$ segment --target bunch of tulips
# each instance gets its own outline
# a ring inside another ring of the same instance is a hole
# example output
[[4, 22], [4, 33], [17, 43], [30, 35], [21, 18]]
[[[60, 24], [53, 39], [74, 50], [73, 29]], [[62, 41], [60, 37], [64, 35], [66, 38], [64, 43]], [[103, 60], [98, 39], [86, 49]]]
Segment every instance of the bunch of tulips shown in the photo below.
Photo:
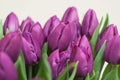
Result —
[[86, 12], [82, 21], [82, 23], [80, 23], [79, 16], [76, 8], [74, 7], [69, 7], [65, 12], [62, 18], [63, 19], [60, 19], [55, 15], [49, 18], [45, 24], [43, 28], [39, 22], [35, 22], [29, 17], [28, 17], [19, 24], [19, 22], [18, 18], [15, 13], [11, 12], [6, 18], [2, 26], [2, 22], [0, 22], [0, 80], [120, 80], [120, 37], [117, 28], [114, 24], [109, 24], [109, 18], [108, 14], [99, 21], [95, 12], [93, 9], [90, 9]]

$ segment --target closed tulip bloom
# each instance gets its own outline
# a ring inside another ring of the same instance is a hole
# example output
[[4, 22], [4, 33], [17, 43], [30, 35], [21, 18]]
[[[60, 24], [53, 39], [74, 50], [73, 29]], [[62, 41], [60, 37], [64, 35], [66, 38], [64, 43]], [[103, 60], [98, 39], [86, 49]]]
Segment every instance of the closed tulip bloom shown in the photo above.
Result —
[[59, 18], [56, 17], [58, 16], [52, 16], [46, 23], [43, 29], [45, 38], [47, 40], [48, 35], [60, 24], [60, 22]]
[[99, 37], [98, 39], [97, 46], [97, 50], [98, 52], [105, 40], [108, 41], [112, 39], [115, 35], [118, 35], [118, 32], [117, 27], [112, 24], [108, 26], [102, 33]]
[[21, 44], [21, 34], [17, 31], [15, 32], [11, 32], [4, 36], [5, 37], [1, 39], [0, 44], [0, 51], [2, 51], [8, 54], [8, 55], [12, 60], [14, 63], [16, 61], [19, 55]]
[[56, 50], [50, 54], [49, 58], [48, 56], [48, 61], [50, 65], [52, 72], [52, 74], [53, 80], [56, 80], [57, 76], [59, 76], [63, 69], [66, 65], [67, 60], [70, 58], [70, 54], [66, 51], [64, 51], [60, 53], [59, 52], [58, 48], [57, 50]]
[[25, 61], [25, 62], [27, 65], [31, 65], [37, 63], [38, 62], [41, 55], [39, 46], [40, 45], [36, 44], [35, 40], [36, 41], [29, 32], [25, 32], [22, 36], [22, 50], [24, 55]]
[[7, 57], [7, 53], [1, 52], [0, 53], [0, 80], [18, 80], [17, 77], [17, 71], [13, 63], [9, 57], [8, 55]]
[[39, 44], [39, 45], [41, 49], [44, 43], [44, 34], [41, 26], [39, 22], [38, 22], [34, 24], [30, 32], [33, 37], [36, 41], [37, 43], [35, 44]]
[[33, 20], [29, 17], [26, 18], [28, 19], [23, 20], [21, 25], [20, 28], [22, 32], [22, 33], [27, 31], [28, 32], [29, 32], [34, 24]]
[[3, 33], [5, 36], [7, 29], [11, 32], [18, 31], [19, 27], [19, 22], [17, 17], [12, 11], [7, 17], [4, 24], [3, 29]]
[[44, 35], [43, 31], [39, 22], [34, 23], [30, 17], [27, 18], [27, 19], [22, 22], [21, 27], [22, 34], [25, 34], [23, 33], [27, 32], [31, 33], [32, 37], [36, 40], [37, 44], [39, 44], [40, 48], [42, 48], [44, 41]]
[[91, 47], [89, 41], [88, 41], [86, 36], [81, 37], [83, 38], [79, 38], [77, 42], [73, 45], [72, 50], [71, 57], [70, 58], [70, 62], [74, 62], [78, 61], [79, 62], [78, 65], [77, 72], [76, 76], [83, 77], [85, 77], [87, 74], [88, 72], [89, 74], [92, 73], [93, 67], [93, 59]]
[[69, 7], [65, 12], [62, 18], [62, 22], [68, 23], [69, 21], [70, 23], [74, 21], [79, 21], [78, 13], [76, 8], [74, 7]]
[[55, 29], [48, 37], [48, 47], [53, 51], [58, 48], [60, 51], [66, 50], [68, 47], [70, 43], [73, 39], [73, 37], [77, 34], [74, 34], [78, 31], [73, 31], [77, 29], [73, 29], [76, 27], [70, 25], [75, 25], [73, 24], [67, 24], [67, 25], [63, 23], [62, 23], [58, 25]]
[[95, 30], [99, 23], [96, 15], [95, 11], [91, 9], [89, 9], [86, 13], [83, 20], [82, 25], [82, 35], [88, 35], [86, 36], [90, 39], [92, 36]]
[[110, 40], [107, 42], [104, 54], [104, 58], [108, 63], [115, 64], [120, 64], [120, 36], [118, 35], [115, 36]]
[[77, 37], [81, 36], [81, 26], [79, 22], [79, 18], [77, 10], [75, 7], [69, 7], [65, 12], [63, 16], [61, 21], [65, 23], [66, 24], [75, 22], [74, 23], [74, 27], [78, 28], [77, 29]]

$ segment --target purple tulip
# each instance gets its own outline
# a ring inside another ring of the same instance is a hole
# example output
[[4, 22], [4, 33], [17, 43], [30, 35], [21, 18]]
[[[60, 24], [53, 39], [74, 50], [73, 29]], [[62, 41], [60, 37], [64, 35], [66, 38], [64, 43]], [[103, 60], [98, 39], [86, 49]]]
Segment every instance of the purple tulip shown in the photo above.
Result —
[[77, 33], [76, 35], [77, 31], [75, 30], [77, 30], [74, 23], [68, 24], [60, 23], [62, 24], [60, 24], [56, 27], [54, 31], [52, 31], [52, 32], [48, 37], [48, 47], [53, 51], [58, 48], [60, 51], [60, 52], [67, 49], [70, 43], [75, 39], [76, 39]]
[[74, 7], [69, 7], [65, 12], [62, 19], [62, 22], [68, 23], [69, 22], [70, 23], [75, 21], [79, 21], [78, 13], [76, 8]]
[[23, 35], [26, 31], [27, 32], [31, 33], [32, 37], [36, 40], [37, 44], [39, 44], [40, 48], [42, 48], [44, 41], [44, 35], [43, 31], [39, 22], [34, 23], [30, 17], [27, 18], [27, 19], [23, 21], [20, 28], [21, 28], [22, 33]]
[[59, 17], [58, 19], [57, 16], [52, 16], [46, 23], [43, 29], [45, 38], [46, 41], [48, 36], [60, 23]]
[[7, 27], [10, 32], [18, 31], [19, 27], [19, 22], [17, 17], [12, 11], [7, 17], [4, 24], [3, 31], [4, 36], [6, 33], [7, 29]]
[[115, 35], [111, 40], [107, 41], [107, 42], [104, 54], [104, 58], [108, 63], [115, 64], [120, 64], [120, 36], [119, 35]]
[[57, 50], [56, 50], [50, 54], [49, 58], [48, 56], [48, 61], [50, 65], [52, 72], [52, 74], [53, 80], [56, 80], [57, 76], [59, 76], [63, 69], [66, 65], [67, 60], [70, 58], [70, 54], [66, 51], [64, 51], [60, 53], [59, 52], [58, 48]]
[[25, 62], [27, 65], [31, 65], [38, 62], [41, 55], [40, 51], [40, 47], [39, 46], [36, 42], [36, 40], [32, 37], [31, 33], [27, 32], [24, 32], [23, 36], [22, 34], [22, 50], [24, 55], [25, 61]]
[[76, 76], [83, 77], [85, 77], [87, 74], [88, 72], [89, 74], [92, 73], [93, 67], [93, 60], [92, 51], [89, 41], [88, 41], [86, 36], [84, 36], [80, 39], [79, 37], [78, 40], [75, 44], [72, 45], [72, 51], [70, 59], [70, 62], [74, 62], [78, 61], [79, 62], [78, 65], [77, 72]]
[[5, 37], [1, 39], [0, 44], [0, 51], [2, 51], [8, 54], [8, 55], [12, 60], [14, 63], [16, 61], [19, 55], [21, 44], [21, 34], [17, 31], [15, 32], [11, 32], [4, 36]]
[[118, 32], [117, 27], [112, 24], [108, 26], [102, 33], [99, 37], [98, 39], [97, 46], [97, 50], [98, 52], [105, 40], [108, 41], [112, 39], [115, 35], [118, 35]]
[[29, 16], [26, 20], [22, 21], [22, 23], [20, 27], [20, 28], [22, 32], [23, 33], [27, 31], [28, 32], [29, 32], [34, 24], [33, 20], [32, 20]]
[[9, 57], [8, 58], [7, 53], [1, 52], [0, 53], [0, 80], [18, 80], [17, 77], [17, 71], [13, 63]]
[[98, 21], [95, 11], [91, 9], [89, 9], [85, 15], [82, 23], [82, 35], [86, 35], [89, 39], [91, 38], [95, 30], [98, 25], [99, 22]]
[[81, 34], [81, 26], [79, 22], [79, 18], [77, 10], [75, 7], [69, 7], [65, 12], [63, 16], [61, 21], [65, 23], [66, 24], [71, 23], [75, 22], [74, 23], [77, 28], [77, 36], [79, 37]]

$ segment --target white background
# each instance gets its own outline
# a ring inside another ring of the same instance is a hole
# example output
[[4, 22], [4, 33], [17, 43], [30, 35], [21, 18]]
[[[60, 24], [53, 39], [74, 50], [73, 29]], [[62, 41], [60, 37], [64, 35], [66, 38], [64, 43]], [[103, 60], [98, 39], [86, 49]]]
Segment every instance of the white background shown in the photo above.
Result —
[[64, 12], [67, 8], [71, 6], [75, 6], [78, 10], [79, 15], [80, 19], [81, 22], [83, 17], [83, 16], [86, 11], [90, 8], [94, 9], [96, 12], [99, 19], [99, 21], [101, 17], [106, 15], [106, 13], [109, 13], [110, 19], [110, 23], [113, 23], [118, 26], [119, 30], [120, 28], [120, 0], [0, 0], [0, 19], [4, 20], [3, 21], [3, 23], [5, 19], [8, 14], [12, 11], [17, 15], [20, 21], [20, 22], [28, 16], [30, 16], [33, 20], [41, 22], [42, 27], [45, 23], [51, 16], [56, 15], [60, 18], [61, 18]]

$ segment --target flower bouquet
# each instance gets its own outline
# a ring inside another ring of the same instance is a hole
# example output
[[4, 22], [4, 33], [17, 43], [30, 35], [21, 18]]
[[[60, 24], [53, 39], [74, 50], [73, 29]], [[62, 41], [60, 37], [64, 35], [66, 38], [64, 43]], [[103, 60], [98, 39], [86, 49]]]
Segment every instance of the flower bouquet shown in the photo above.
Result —
[[60, 19], [55, 15], [49, 18], [45, 24], [42, 28], [39, 22], [35, 22], [29, 17], [28, 17], [19, 24], [19, 21], [17, 16], [12, 12], [8, 15], [3, 25], [2, 26], [2, 21], [0, 21], [0, 80], [120, 80], [120, 65], [119, 67], [120, 61], [120, 37], [118, 33], [117, 27], [113, 24], [109, 24], [109, 18], [108, 14], [99, 21], [95, 12], [93, 9], [90, 9], [86, 12], [82, 21], [80, 24], [79, 17], [76, 7], [69, 7], [65, 12], [62, 18], [63, 19]]

